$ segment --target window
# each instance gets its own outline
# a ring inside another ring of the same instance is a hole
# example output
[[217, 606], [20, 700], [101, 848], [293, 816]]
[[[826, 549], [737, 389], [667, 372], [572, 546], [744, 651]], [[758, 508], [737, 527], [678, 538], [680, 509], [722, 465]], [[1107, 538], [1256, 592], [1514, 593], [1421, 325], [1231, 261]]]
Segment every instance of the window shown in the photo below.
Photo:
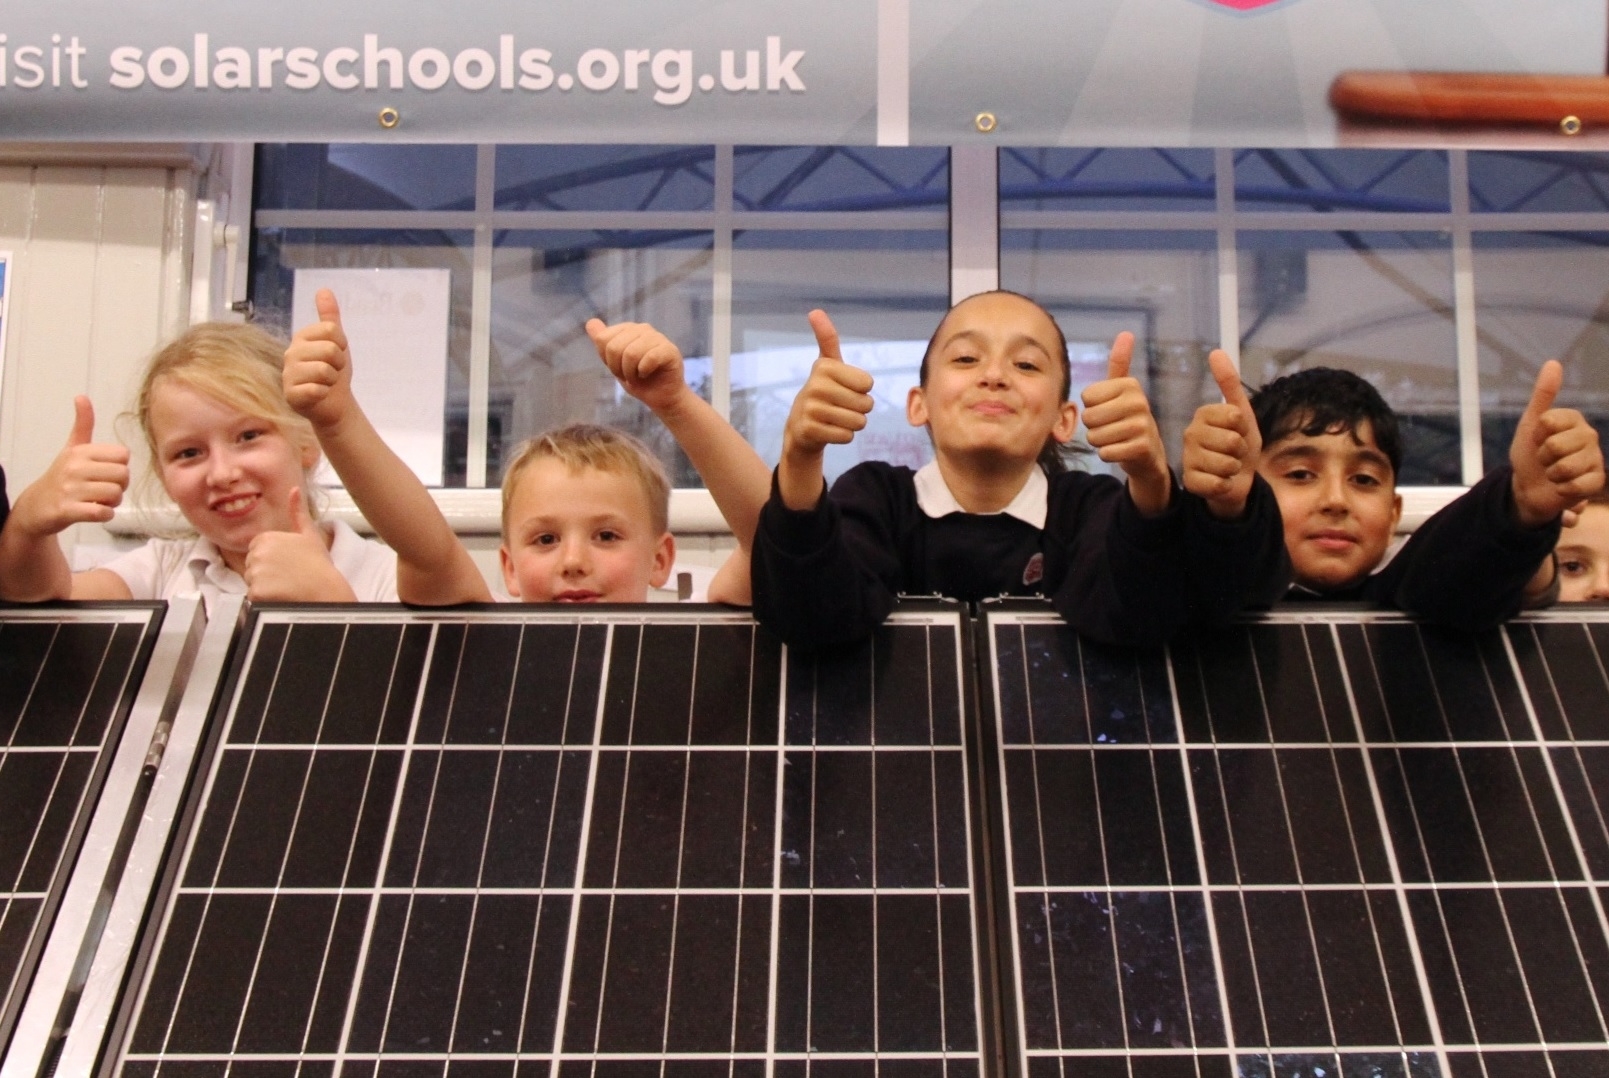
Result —
[[[685, 350], [689, 382], [774, 462], [791, 402], [817, 352], [805, 315], [820, 306], [833, 317], [849, 359], [875, 374], [877, 409], [856, 443], [829, 451], [830, 474], [868, 457], [919, 465], [929, 453], [925, 436], [904, 424], [904, 401], [925, 344], [949, 302], [949, 154], [942, 148], [703, 146], [264, 146], [259, 151], [253, 298], [260, 317], [288, 333], [292, 271], [301, 266], [431, 266], [453, 271], [445, 485], [495, 487], [512, 443], [555, 424], [584, 420], [623, 425], [659, 449], [683, 488], [700, 484], [659, 426], [606, 375], [581, 327], [588, 316], [653, 321]], [[1250, 386], [1312, 364], [1346, 367], [1372, 379], [1405, 420], [1404, 484], [1458, 486], [1501, 460], [1542, 361], [1555, 356], [1566, 362], [1566, 400], [1609, 430], [1609, 365], [1601, 361], [1609, 309], [1602, 269], [1609, 242], [1609, 154], [1421, 150], [1011, 148], [999, 153], [1000, 285], [1039, 298], [1060, 320], [1072, 349], [1075, 388], [1104, 375], [1109, 339], [1123, 328], [1138, 334], [1137, 367], [1173, 452], [1197, 404], [1216, 395], [1204, 357], [1222, 343], [1238, 356]]]

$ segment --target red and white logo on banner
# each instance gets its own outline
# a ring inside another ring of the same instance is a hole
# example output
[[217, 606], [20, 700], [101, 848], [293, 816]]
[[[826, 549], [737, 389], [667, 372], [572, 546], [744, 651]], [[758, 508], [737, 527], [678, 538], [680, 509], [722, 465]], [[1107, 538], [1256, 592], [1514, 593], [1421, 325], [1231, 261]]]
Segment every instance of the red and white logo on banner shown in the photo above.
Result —
[[1212, 3], [1239, 11], [1247, 11], [1279, 2], [1279, 0], [1209, 0]]

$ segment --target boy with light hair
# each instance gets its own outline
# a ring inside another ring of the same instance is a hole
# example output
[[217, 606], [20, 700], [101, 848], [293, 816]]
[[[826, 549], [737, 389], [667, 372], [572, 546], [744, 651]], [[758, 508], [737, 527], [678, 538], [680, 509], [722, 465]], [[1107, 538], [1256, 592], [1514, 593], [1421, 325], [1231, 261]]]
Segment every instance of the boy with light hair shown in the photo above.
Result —
[[[575, 425], [546, 433], [523, 443], [507, 466], [503, 483], [501, 565], [509, 595], [525, 602], [641, 602], [670, 576], [676, 546], [668, 528], [669, 482], [662, 466], [641, 443], [620, 431], [590, 425]], [[324, 290], [317, 299], [320, 321], [298, 331], [285, 355], [286, 396], [309, 417], [358, 506], [385, 541], [411, 553], [410, 562], [433, 567], [427, 603], [446, 604], [493, 600], [490, 590], [419, 480], [362, 418], [350, 391], [351, 358], [333, 295]], [[704, 480], [740, 545], [709, 586], [712, 601], [748, 602], [748, 546], [769, 488], [769, 471], [747, 441], [686, 384], [680, 350], [648, 323], [607, 324], [595, 317], [585, 326], [600, 356], [622, 387], [665, 423]]]

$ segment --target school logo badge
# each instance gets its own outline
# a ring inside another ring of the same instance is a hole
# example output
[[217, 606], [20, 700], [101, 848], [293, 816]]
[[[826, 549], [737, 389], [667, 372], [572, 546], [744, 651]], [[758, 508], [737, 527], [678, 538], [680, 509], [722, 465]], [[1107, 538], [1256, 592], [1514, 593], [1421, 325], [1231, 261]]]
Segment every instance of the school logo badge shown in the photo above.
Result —
[[1043, 579], [1044, 571], [1044, 558], [1042, 553], [1034, 553], [1026, 564], [1023, 576], [1023, 585], [1030, 586], [1037, 584]]

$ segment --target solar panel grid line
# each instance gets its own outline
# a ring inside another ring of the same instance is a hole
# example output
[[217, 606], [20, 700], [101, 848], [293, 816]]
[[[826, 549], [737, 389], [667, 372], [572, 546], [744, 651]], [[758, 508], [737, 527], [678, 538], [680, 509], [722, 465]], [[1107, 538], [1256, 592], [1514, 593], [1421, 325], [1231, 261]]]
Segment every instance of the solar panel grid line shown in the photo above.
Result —
[[[240, 1010], [230, 1050], [231, 1056], [238, 1051], [247, 1016], [250, 1011], [264, 949], [267, 945], [269, 933], [264, 931], [253, 958], [244, 1002]], [[270, 894], [265, 924], [273, 923], [280, 896], [280, 889], [291, 853], [292, 843], [288, 842], [282, 852], [273, 890]], [[291, 832], [293, 836], [305, 805], [312, 760], [310, 751], [297, 796], [297, 804], [292, 816]], [[332, 677], [320, 713], [313, 739], [314, 746], [318, 744], [329, 709], [330, 699], [337, 682]], [[348, 633], [343, 629], [340, 650], [336, 652], [335, 667], [339, 668]], [[328, 936], [324, 956], [328, 956]], [[321, 960], [321, 982], [323, 964]]]
[[[1312, 902], [1304, 892], [1301, 903], [1309, 943], [1312, 949], [1315, 970], [1331, 1044], [1338, 1044], [1342, 1041], [1337, 1030], [1330, 988], [1316, 928], [1314, 924]], [[1298, 889], [1303, 892], [1307, 891], [1306, 867], [1296, 839], [1297, 830], [1284, 780], [1284, 770], [1280, 765], [1279, 749], [1269, 748], [1273, 759], [1273, 772], [1276, 778]], [[1308, 634], [1304, 628], [1301, 637], [1311, 673], [1315, 698], [1322, 709], [1323, 695], [1317, 680], [1317, 669], [1313, 661]], [[1264, 683], [1256, 650], [1252, 649], [1253, 668], [1257, 670], [1260, 689], [1259, 699], [1271, 734], [1275, 724], [1266, 695], [1260, 688]], [[1375, 949], [1384, 984], [1390, 993], [1390, 982], [1376, 932], [1374, 936]], [[1339, 781], [1339, 770], [1332, 744], [1328, 749], [1331, 765], [1337, 772], [1338, 786], [1344, 800], [1344, 790]], [[1348, 838], [1355, 848], [1355, 837], [1350, 832], [1350, 816], [1342, 812], [1349, 828]], [[1363, 904], [1373, 929], [1373, 912], [1368, 903]], [[1390, 1009], [1393, 1025], [1398, 1021], [1394, 1005]]]
[[777, 704], [775, 767], [778, 780], [775, 784], [773, 811], [773, 828], [771, 854], [771, 895], [768, 946], [765, 1078], [775, 1078], [777, 1055], [777, 1022], [782, 884], [784, 844], [784, 813], [786, 784], [781, 779], [786, 766], [787, 746], [788, 702], [790, 698], [791, 648], [783, 644]]
[[[1183, 710], [1178, 689], [1176, 660], [1170, 647], [1167, 664], [1170, 682], [1171, 703], [1179, 719], [1178, 736], [1181, 764], [1188, 797], [1202, 892], [1202, 899], [1207, 912], [1205, 919], [1214, 966], [1216, 983], [1223, 1022], [1225, 1043], [1234, 1058], [1241, 1052], [1234, 1017], [1234, 1006], [1227, 981], [1224, 945], [1209, 892], [1205, 888], [1211, 880], [1199, 812], [1200, 801], [1195, 789], [1194, 770], [1190, 762], [1189, 740], [1183, 725]], [[1229, 833], [1230, 856], [1236, 870], [1236, 891], [1240, 890], [1240, 874], [1232, 829]], [[1219, 797], [1226, 800], [1221, 769], [1214, 769], [1220, 789]], [[1206, 703], [1210, 723], [1210, 702], [1203, 694]], [[1259, 1018], [1266, 1029], [1266, 1017], [1260, 1014]], [[1262, 996], [1259, 985], [1257, 996], [1260, 1007]], [[1197, 655], [1198, 675], [1200, 659]]]
[[[1516, 968], [1523, 994], [1523, 1000], [1539, 1042], [1546, 1046], [1543, 1023], [1523, 962], [1517, 962]], [[1511, 917], [1499, 890], [1497, 905], [1502, 930], [1511, 953], [1518, 956], [1520, 952]], [[1475, 836], [1489, 878], [1495, 883], [1502, 878], [1495, 866], [1485, 833], [1477, 824]], [[1438, 685], [1432, 679], [1430, 687], [1435, 696], [1439, 715], [1453, 744], [1451, 752], [1454, 763], [1461, 764], [1460, 750], [1454, 738]], [[1479, 809], [1464, 768], [1458, 765], [1457, 775], [1464, 800], [1472, 819], [1479, 820]], [[1468, 1010], [1474, 1041], [1480, 1043], [1480, 1034], [1473, 1009], [1463, 988], [1466, 982], [1461, 970], [1462, 963], [1454, 948], [1451, 956], [1455, 969], [1459, 969], [1458, 982]], [[1445, 906], [1438, 898], [1436, 905], [1444, 930], [1451, 940], [1451, 929], [1447, 924]], [[1426, 667], [1430, 666], [1430, 658], [1425, 648], [1425, 638], [1422, 629], [1415, 632]], [[1534, 803], [1527, 802], [1533, 822], [1536, 818]], [[1434, 865], [1427, 859], [1430, 870], [1434, 875]], [[1395, 755], [1400, 759], [1401, 751], [1395, 751]], [[1492, 685], [1488, 676], [1488, 689]]]
[[[47, 813], [40, 813], [18, 863], [20, 875], [33, 861], [40, 837], [49, 819]], [[22, 717], [26, 716], [42, 681], [61, 634], [61, 625], [56, 625], [52, 636], [52, 640], [44, 661], [40, 666], [23, 708]], [[47, 805], [54, 803], [68, 769], [69, 755], [61, 749], [56, 749], [61, 758], [51, 779], [45, 801]], [[65, 736], [63, 749], [76, 741], [91, 699], [91, 693], [86, 692], [78, 707], [71, 731]], [[90, 682], [91, 686], [98, 682], [113, 641], [113, 635], [109, 632]], [[82, 811], [83, 801], [91, 792], [86, 784], [79, 792], [74, 815]], [[58, 854], [57, 863], [47, 876], [54, 877], [66, 852], [64, 847]], [[126, 670], [117, 693], [121, 696], [132, 671]], [[12, 741], [24, 725], [20, 720], [13, 729]], [[96, 754], [104, 749], [104, 745], [96, 745]]]
[[[1373, 763], [1373, 756], [1367, 749], [1368, 738], [1364, 726], [1353, 677], [1343, 649], [1340, 628], [1336, 623], [1330, 623], [1329, 632], [1339, 664], [1352, 721], [1359, 743], [1365, 747], [1361, 758], [1403, 928], [1420, 995], [1420, 1001], [1431, 1036], [1432, 1047], [1442, 1074], [1451, 1074], [1446, 1040], [1412, 910], [1403, 886], [1404, 880], [1396, 848], [1389, 829], [1379, 782]], [[1380, 684], [1377, 673], [1374, 682], [1377, 689]]]
[[[1366, 915], [1371, 939], [1374, 943], [1377, 971], [1389, 997], [1389, 1014], [1397, 1044], [1408, 1044], [1412, 1039], [1404, 1029], [1382, 940], [1382, 931], [1373, 903], [1365, 902], [1363, 908]], [[1347, 803], [1347, 791], [1341, 772], [1339, 759], [1332, 741], [1327, 750], [1334, 780], [1343, 802], [1343, 818], [1346, 824], [1348, 843], [1354, 864], [1359, 868], [1358, 882], [1368, 889], [1367, 872], [1362, 870], [1365, 860], [1357, 831], [1354, 815]], [[1303, 641], [1313, 673], [1313, 690], [1321, 709], [1325, 708], [1324, 695], [1318, 683], [1317, 664], [1312, 648], [1312, 634], [1304, 628]], [[1303, 890], [1323, 890], [1326, 885], [1307, 883]], [[1327, 711], [1324, 716], [1326, 728], [1333, 729]], [[1355, 728], [1355, 716], [1349, 716], [1353, 722], [1348, 724]]]
[[[352, 1038], [364, 972], [368, 969], [368, 960], [381, 904], [380, 889], [388, 875], [395, 834], [395, 822], [401, 813], [420, 720], [429, 686], [429, 677], [421, 676], [415, 689], [414, 698], [409, 714], [409, 726], [402, 747], [400, 764], [373, 884], [367, 905], [352, 982], [343, 1011], [333, 1078], [342, 1078]], [[434, 666], [437, 634], [433, 626], [427, 637], [423, 668], [426, 672]]]
[[[599, 691], [596, 704], [576, 862], [573, 878], [577, 891], [569, 912], [566, 941], [560, 983], [559, 998], [561, 1002], [570, 1000], [581, 902], [580, 890], [590, 851], [591, 823], [607, 701], [607, 693]], [[563, 1053], [568, 1007], [561, 1006], [555, 1018], [551, 1053], [550, 1078], [560, 1078], [560, 1065]], [[610, 624], [605, 631], [602, 669], [606, 674], [612, 667], [616, 628]]]
[[[476, 869], [466, 941], [459, 970], [447, 1040], [449, 1048], [457, 1044], [459, 1023], [469, 968], [471, 942], [476, 938], [476, 920], [479, 913], [488, 850], [491, 842], [495, 813], [489, 809], [482, 831], [480, 852]], [[505, 746], [514, 698], [511, 684], [504, 710], [497, 746], [497, 764], [494, 770], [489, 801], [490, 805], [496, 805], [507, 753]], [[521, 633], [517, 640], [513, 667], [517, 672], [525, 643], [525, 634]]]
[[[1562, 808], [1561, 817], [1575, 854], [1581, 880], [1592, 881], [1593, 874], [1582, 839], [1572, 815], [1567, 808], [1568, 803], [1552, 753], [1543, 750], [1541, 757], [1557, 804]], [[1539, 742], [1542, 738], [1542, 727], [1509, 632], [1505, 631], [1502, 635], [1505, 652], [1510, 662], [1532, 730]], [[1588, 886], [1586, 891], [1604, 941], [1609, 942], [1609, 916], [1606, 912], [1602, 896], [1597, 888]], [[1595, 993], [1589, 992], [1601, 1031], [1609, 1040], [1609, 1025], [1602, 1002]], [[1577, 959], [1583, 970], [1590, 968], [1580, 940], [1572, 933], [1572, 942], [1575, 946]], [[1598, 664], [1602, 670], [1601, 655]]]
[[[1330, 1043], [1324, 1050], [1335, 1053], [1343, 1042], [1336, 1029], [1334, 1007], [1314, 919], [1314, 897], [1327, 892], [1341, 894], [1357, 891], [1364, 878], [1355, 872], [1351, 878], [1357, 882], [1337, 886], [1315, 883], [1307, 877], [1308, 861], [1296, 839], [1297, 831], [1284, 776], [1289, 762], [1278, 747], [1269, 744], [1270, 767], [1280, 799], [1280, 813], [1290, 857], [1288, 867], [1290, 882], [1282, 887], [1277, 885], [1266, 888], [1272, 895], [1294, 895], [1300, 901], [1304, 949], [1310, 954], [1312, 974], [1317, 983], [1320, 1004]], [[1334, 728], [1325, 712], [1323, 687], [1318, 684], [1310, 633], [1305, 627], [1299, 631], [1311, 689], [1325, 727], [1331, 731], [1331, 741], [1318, 747], [1328, 756], [1328, 770], [1344, 808], [1340, 815], [1346, 835], [1347, 855], [1354, 869], [1362, 870], [1362, 863], [1353, 813], [1345, 810], [1346, 788], [1340, 777], [1339, 759], [1333, 742]], [[1374, 962], [1389, 996], [1391, 992], [1390, 978], [1384, 962], [1374, 911], [1369, 903], [1362, 904], [1374, 944]], [[1276, 719], [1267, 701], [1267, 678], [1258, 670], [1258, 701], [1264, 727], [1272, 738]], [[1247, 910], [1246, 894], [1254, 894], [1264, 889], [1248, 884], [1237, 854], [1237, 905]], [[1247, 934], [1249, 953], [1255, 954], [1256, 942], [1251, 937], [1251, 918], [1245, 915], [1239, 919]], [[1399, 1044], [1404, 1042], [1394, 1004], [1389, 1018]], [[1266, 1014], [1263, 1018], [1264, 1037], [1273, 1038]], [[1254, 960], [1250, 968], [1254, 977], [1261, 979], [1259, 964]], [[1255, 988], [1259, 1007], [1264, 997], [1260, 982]], [[1223, 781], [1224, 768], [1216, 768], [1220, 785]], [[1255, 667], [1258, 661], [1255, 647], [1250, 652]], [[1282, 1044], [1279, 1053], [1288, 1051]], [[1346, 1051], [1355, 1051], [1350, 1043]], [[1233, 828], [1228, 832], [1233, 842]]]

